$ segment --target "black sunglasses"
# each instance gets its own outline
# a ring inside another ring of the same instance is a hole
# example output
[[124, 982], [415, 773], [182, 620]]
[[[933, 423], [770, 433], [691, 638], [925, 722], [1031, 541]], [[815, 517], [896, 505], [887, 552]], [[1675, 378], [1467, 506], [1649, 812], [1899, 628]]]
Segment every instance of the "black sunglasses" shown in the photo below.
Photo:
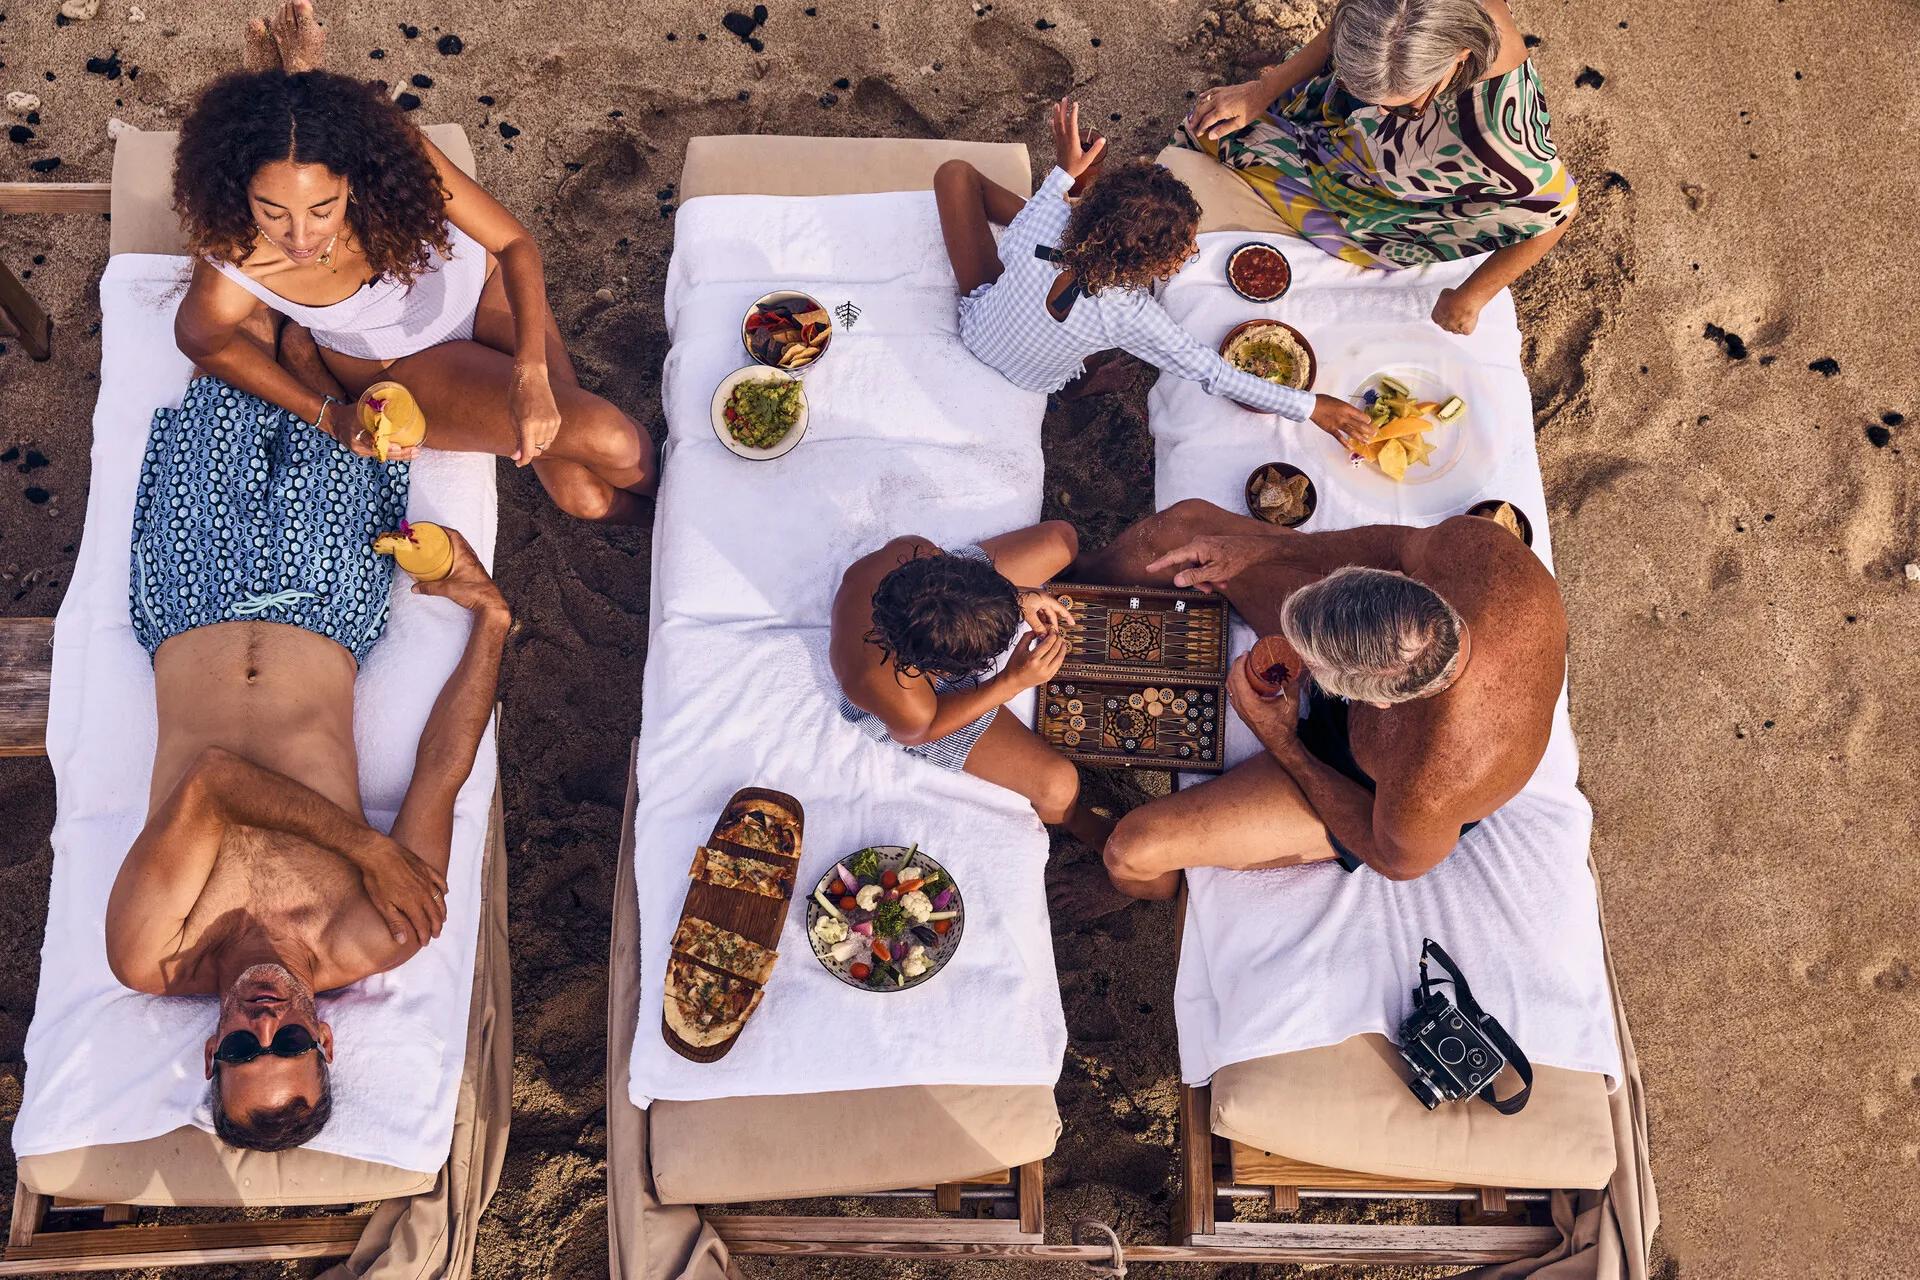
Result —
[[270, 1054], [282, 1058], [293, 1058], [316, 1049], [318, 1045], [310, 1031], [302, 1025], [289, 1025], [281, 1028], [275, 1035], [270, 1045], [263, 1045], [251, 1030], [241, 1029], [230, 1033], [220, 1041], [213, 1055], [216, 1062], [235, 1065], [251, 1062], [263, 1054]]

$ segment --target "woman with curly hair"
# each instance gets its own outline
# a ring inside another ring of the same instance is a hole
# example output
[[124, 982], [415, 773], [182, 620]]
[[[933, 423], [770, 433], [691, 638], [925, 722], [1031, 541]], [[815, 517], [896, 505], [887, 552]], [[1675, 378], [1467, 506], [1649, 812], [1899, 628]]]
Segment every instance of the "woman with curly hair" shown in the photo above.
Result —
[[[1240, 403], [1317, 425], [1337, 438], [1365, 439], [1372, 431], [1366, 415], [1344, 400], [1285, 387], [1236, 369], [1178, 325], [1152, 296], [1151, 288], [1179, 271], [1195, 252], [1200, 210], [1189, 189], [1164, 168], [1139, 160], [1091, 178], [1105, 147], [1105, 138], [1081, 134], [1077, 105], [1064, 98], [1051, 112], [1058, 164], [1029, 202], [991, 181], [966, 161], [946, 161], [935, 174], [935, 193], [945, 240], [959, 287], [959, 333], [969, 350], [1017, 385], [1040, 392], [1057, 392], [1085, 372], [1087, 357], [1117, 348]], [[1068, 198], [1084, 179], [1089, 189], [1075, 202]], [[996, 222], [1008, 227], [997, 245], [992, 228]]]
[[1265, 68], [1253, 80], [1201, 93], [1174, 141], [1212, 155], [1249, 184], [1293, 230], [1318, 248], [1356, 265], [1387, 270], [1483, 255], [1462, 285], [1442, 290], [1430, 318], [1447, 331], [1470, 335], [1484, 306], [1559, 242], [1579, 208], [1578, 189], [1554, 146], [1541, 82], [1505, 0], [1339, 0], [1328, 26], [1287, 59]]
[[[1077, 534], [1066, 522], [1051, 521], [950, 551], [920, 536], [900, 536], [848, 568], [833, 603], [829, 657], [842, 688], [841, 717], [878, 742], [890, 742], [936, 767], [969, 773], [1025, 795], [1044, 822], [1063, 826], [1095, 848], [1103, 845], [1112, 823], [1079, 807], [1079, 775], [1074, 765], [1003, 708], [1012, 698], [1053, 678], [1067, 656], [1072, 615], [1060, 602], [1037, 587], [1067, 568], [1078, 552]], [[1016, 641], [1023, 621], [1030, 630]]]
[[[176, 320], [176, 341], [201, 371], [331, 437], [360, 456], [372, 455], [372, 443], [358, 427], [353, 399], [374, 381], [393, 379], [408, 387], [425, 411], [433, 448], [497, 454], [529, 466], [561, 509], [586, 519], [638, 522], [655, 484], [652, 442], [627, 415], [579, 386], [547, 301], [540, 253], [528, 230], [423, 136], [373, 85], [325, 71], [270, 69], [231, 74], [206, 89], [182, 125], [174, 178], [175, 201], [197, 262]], [[300, 21], [313, 22], [308, 0], [289, 0]]]

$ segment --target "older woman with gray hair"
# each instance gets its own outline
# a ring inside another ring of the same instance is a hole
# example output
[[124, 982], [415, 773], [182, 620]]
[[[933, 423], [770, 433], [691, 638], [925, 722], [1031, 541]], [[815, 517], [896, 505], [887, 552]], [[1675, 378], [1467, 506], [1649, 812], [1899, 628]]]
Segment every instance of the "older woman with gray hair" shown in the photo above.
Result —
[[1448, 331], [1471, 334], [1484, 305], [1542, 257], [1559, 240], [1578, 208], [1578, 190], [1551, 141], [1545, 98], [1522, 36], [1503, 0], [1339, 0], [1329, 26], [1292, 56], [1245, 82], [1201, 93], [1175, 140], [1214, 156], [1244, 178], [1296, 232], [1327, 252], [1359, 265], [1387, 269], [1488, 254], [1463, 285], [1443, 291], [1431, 318]]

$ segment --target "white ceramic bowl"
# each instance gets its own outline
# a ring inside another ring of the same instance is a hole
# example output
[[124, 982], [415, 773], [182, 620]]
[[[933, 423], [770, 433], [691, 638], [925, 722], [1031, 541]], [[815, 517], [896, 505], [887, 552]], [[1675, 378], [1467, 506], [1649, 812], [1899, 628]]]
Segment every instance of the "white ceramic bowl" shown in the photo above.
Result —
[[805, 394], [802, 388], [799, 416], [785, 436], [775, 445], [764, 448], [750, 447], [735, 439], [724, 418], [724, 409], [735, 387], [750, 379], [799, 382], [797, 376], [780, 370], [756, 364], [735, 371], [722, 381], [714, 394], [711, 406], [711, 421], [716, 436], [726, 448], [741, 458], [752, 460], [769, 460], [781, 457], [797, 446], [806, 433], [809, 417]]
[[[746, 330], [746, 323], [760, 308], [784, 303], [799, 309], [825, 309], [823, 305], [810, 294], [794, 290], [778, 290], [764, 295], [754, 302], [743, 317], [741, 334], [743, 349], [748, 356], [757, 363], [770, 368], [780, 367], [763, 360], [754, 351]], [[821, 341], [819, 354], [801, 365], [783, 370], [797, 375], [821, 363], [830, 347], [834, 333], [834, 325], [830, 319], [826, 332]]]

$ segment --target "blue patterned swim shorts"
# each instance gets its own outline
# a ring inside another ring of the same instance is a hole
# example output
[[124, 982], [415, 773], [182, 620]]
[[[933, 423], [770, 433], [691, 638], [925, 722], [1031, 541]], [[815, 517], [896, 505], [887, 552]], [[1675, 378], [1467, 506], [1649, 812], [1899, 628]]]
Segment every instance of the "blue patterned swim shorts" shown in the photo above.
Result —
[[190, 382], [179, 410], [161, 408], [153, 418], [138, 491], [132, 537], [131, 610], [136, 637], [152, 656], [167, 639], [195, 628], [239, 619], [294, 625], [336, 641], [362, 662], [386, 626], [394, 562], [370, 549], [376, 534], [397, 528], [407, 509], [410, 467], [361, 457], [292, 414], [208, 376]]

